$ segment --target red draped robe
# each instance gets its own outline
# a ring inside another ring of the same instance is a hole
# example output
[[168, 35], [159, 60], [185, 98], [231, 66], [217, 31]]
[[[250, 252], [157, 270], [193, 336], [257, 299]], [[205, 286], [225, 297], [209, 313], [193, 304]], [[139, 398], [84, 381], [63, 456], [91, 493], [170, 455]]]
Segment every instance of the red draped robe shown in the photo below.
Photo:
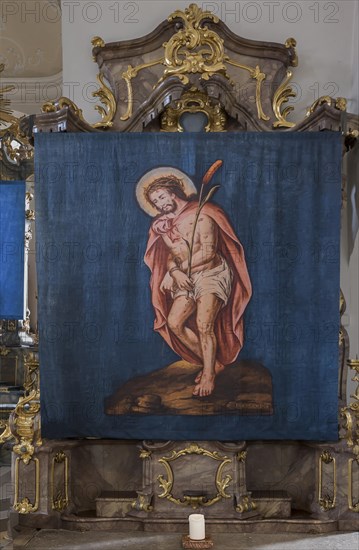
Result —
[[[217, 251], [227, 262], [233, 274], [232, 290], [227, 304], [218, 313], [215, 323], [215, 333], [217, 340], [217, 359], [223, 364], [228, 365], [235, 361], [243, 345], [243, 314], [251, 296], [251, 285], [246, 265], [242, 246], [222, 209], [216, 205], [207, 202], [201, 212], [213, 219], [218, 228], [218, 240]], [[153, 222], [149, 232], [149, 238], [145, 254], [144, 261], [151, 271], [150, 285], [152, 294], [152, 302], [155, 312], [154, 330], [160, 333], [169, 346], [182, 358], [191, 363], [198, 364], [202, 361], [178, 339], [170, 330], [167, 323], [168, 315], [173, 302], [169, 292], [163, 293], [160, 289], [160, 285], [167, 271], [167, 264], [169, 250], [160, 234], [166, 232], [169, 236], [178, 234], [176, 225], [190, 214], [195, 214], [198, 204], [197, 202], [189, 202], [174, 218], [169, 218], [165, 215], [158, 218]], [[188, 326], [198, 334], [194, 317], [188, 320]]]

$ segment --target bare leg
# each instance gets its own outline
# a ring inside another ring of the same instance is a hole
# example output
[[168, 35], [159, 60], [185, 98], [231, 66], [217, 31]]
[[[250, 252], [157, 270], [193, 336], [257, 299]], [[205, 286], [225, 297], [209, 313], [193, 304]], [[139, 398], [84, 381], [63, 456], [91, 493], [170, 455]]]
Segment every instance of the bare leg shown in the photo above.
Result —
[[[184, 296], [180, 296], [174, 300], [173, 304], [168, 317], [168, 324], [170, 329], [184, 345], [188, 348], [203, 362], [203, 358], [202, 347], [199, 339], [195, 333], [189, 328], [185, 326], [185, 323], [195, 310], [196, 306], [195, 302], [191, 299]], [[217, 374], [223, 370], [224, 366], [218, 361], [215, 362], [215, 373]], [[196, 384], [200, 382], [202, 376], [203, 370], [197, 375], [195, 382]]]
[[202, 359], [202, 352], [199, 340], [198, 338], [192, 330], [185, 326], [185, 323], [195, 310], [196, 306], [194, 300], [185, 296], [178, 296], [174, 301], [168, 316], [168, 325], [170, 329], [184, 345], [192, 351], [200, 359]]
[[216, 374], [215, 369], [216, 360], [217, 342], [214, 332], [214, 326], [215, 320], [222, 306], [222, 302], [215, 294], [209, 294], [204, 296], [197, 301], [197, 316], [196, 320], [199, 333], [199, 337], [203, 356], [203, 372], [200, 380], [193, 391], [193, 395], [203, 397], [210, 395], [213, 391], [214, 387], [214, 382]]

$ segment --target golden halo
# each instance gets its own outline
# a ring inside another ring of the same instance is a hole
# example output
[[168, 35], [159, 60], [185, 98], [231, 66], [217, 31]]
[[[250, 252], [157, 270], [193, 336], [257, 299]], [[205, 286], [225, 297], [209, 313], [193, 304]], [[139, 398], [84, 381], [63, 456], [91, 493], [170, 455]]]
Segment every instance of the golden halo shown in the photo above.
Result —
[[158, 167], [145, 173], [138, 182], [136, 188], [136, 198], [141, 208], [152, 217], [154, 217], [159, 214], [158, 210], [147, 201], [145, 194], [148, 187], [155, 180], [161, 177], [169, 176], [167, 177], [175, 176], [181, 180], [184, 193], [188, 196], [195, 194], [197, 194], [197, 190], [194, 184], [187, 174], [176, 168], [165, 166], [167, 167]]

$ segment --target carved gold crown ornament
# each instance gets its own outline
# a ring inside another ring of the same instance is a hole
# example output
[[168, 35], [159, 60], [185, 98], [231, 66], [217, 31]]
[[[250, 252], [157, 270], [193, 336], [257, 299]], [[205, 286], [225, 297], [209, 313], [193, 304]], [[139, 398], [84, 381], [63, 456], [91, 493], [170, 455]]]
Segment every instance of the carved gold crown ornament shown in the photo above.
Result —
[[164, 48], [164, 62], [165, 67], [163, 75], [159, 82], [168, 76], [175, 75], [185, 84], [189, 83], [188, 74], [200, 73], [203, 79], [207, 80], [216, 73], [222, 73], [225, 77], [229, 79], [226, 69], [225, 61], [227, 57], [224, 50], [224, 42], [215, 31], [208, 29], [204, 22], [210, 20], [217, 24], [219, 21], [218, 17], [208, 11], [204, 11], [195, 4], [192, 4], [183, 11], [177, 10], [168, 17], [168, 21], [172, 22], [177, 19], [182, 20], [182, 27], [177, 33], [173, 35], [169, 41], [163, 44]]
[[178, 19], [181, 27], [169, 40], [163, 44], [164, 50], [164, 56], [156, 60], [136, 66], [129, 65], [127, 70], [121, 74], [126, 83], [128, 96], [127, 101], [128, 106], [125, 114], [120, 117], [122, 121], [128, 120], [133, 115], [133, 91], [131, 82], [138, 74], [142, 70], [162, 63], [165, 67], [163, 74], [154, 87], [155, 88], [168, 77], [175, 76], [185, 85], [190, 82], [189, 74], [199, 74], [202, 80], [207, 80], [214, 75], [220, 74], [230, 81], [234, 87], [234, 83], [227, 72], [227, 65], [231, 65], [249, 72], [251, 78], [256, 79], [256, 92], [255, 96], [258, 118], [267, 121], [271, 118], [263, 112], [261, 97], [261, 88], [262, 82], [266, 77], [258, 65], [252, 67], [232, 59], [225, 53], [224, 40], [213, 30], [209, 29], [205, 22], [211, 21], [215, 24], [219, 23], [219, 18], [208, 11], [204, 11], [194, 3], [184, 10], [177, 10], [168, 17], [169, 23]]

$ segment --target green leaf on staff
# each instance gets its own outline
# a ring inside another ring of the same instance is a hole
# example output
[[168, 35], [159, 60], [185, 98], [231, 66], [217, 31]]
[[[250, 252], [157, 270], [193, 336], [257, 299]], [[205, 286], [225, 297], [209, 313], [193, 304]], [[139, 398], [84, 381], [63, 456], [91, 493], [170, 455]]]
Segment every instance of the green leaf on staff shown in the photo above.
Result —
[[201, 206], [202, 206], [209, 201], [220, 187], [220, 185], [215, 185], [217, 186], [212, 187], [205, 198]]

